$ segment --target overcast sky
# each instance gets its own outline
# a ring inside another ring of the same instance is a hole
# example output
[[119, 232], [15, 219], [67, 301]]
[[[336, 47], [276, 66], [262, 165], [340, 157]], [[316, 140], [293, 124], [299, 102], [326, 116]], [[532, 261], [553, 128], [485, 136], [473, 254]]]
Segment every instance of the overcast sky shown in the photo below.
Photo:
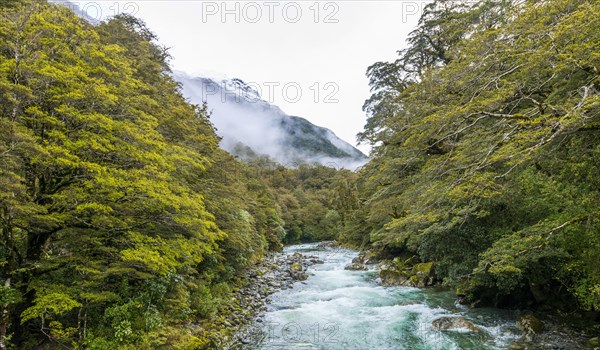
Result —
[[[110, 1], [74, 1], [91, 17], [104, 19], [116, 13], [129, 13], [143, 19], [158, 36], [160, 43], [171, 48], [173, 68], [192, 74], [220, 74], [241, 79], [260, 88], [262, 97], [279, 106], [288, 114], [304, 117], [317, 125], [329, 128], [339, 136], [352, 144], [356, 144], [356, 134], [361, 131], [366, 118], [361, 106], [370, 93], [365, 73], [368, 66], [377, 61], [395, 59], [397, 50], [404, 48], [407, 35], [416, 26], [422, 7], [427, 3], [422, 1], [246, 1], [160, 1], [156, 0], [134, 1]], [[360, 146], [365, 153], [369, 147]]]

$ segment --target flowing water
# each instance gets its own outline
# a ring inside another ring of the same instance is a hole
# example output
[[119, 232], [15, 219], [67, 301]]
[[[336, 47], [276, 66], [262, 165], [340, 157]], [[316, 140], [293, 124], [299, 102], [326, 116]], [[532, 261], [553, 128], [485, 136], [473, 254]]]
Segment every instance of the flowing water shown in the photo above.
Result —
[[[272, 296], [272, 302], [257, 324], [261, 328], [262, 337], [252, 349], [345, 349], [394, 350], [401, 349], [506, 349], [518, 336], [513, 313], [495, 309], [482, 309], [470, 310], [455, 303], [455, 297], [451, 292], [405, 287], [384, 287], [377, 284], [377, 271], [348, 271], [343, 269], [358, 253], [352, 250], [327, 247], [319, 249], [316, 244], [290, 246], [285, 251], [288, 255], [297, 252], [307, 255], [316, 255], [325, 263], [309, 267], [310, 277], [304, 282], [297, 282], [292, 289], [280, 291]], [[482, 332], [474, 333], [463, 330], [441, 332], [432, 328], [431, 321], [444, 316], [463, 316], [481, 328]]]

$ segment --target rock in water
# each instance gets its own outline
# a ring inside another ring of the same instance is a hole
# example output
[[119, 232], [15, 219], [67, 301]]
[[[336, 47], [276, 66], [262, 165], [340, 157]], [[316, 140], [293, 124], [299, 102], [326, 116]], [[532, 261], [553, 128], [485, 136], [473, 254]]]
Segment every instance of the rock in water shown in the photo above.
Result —
[[434, 264], [430, 262], [416, 264], [411, 267], [400, 266], [398, 258], [396, 258], [392, 263], [386, 262], [379, 265], [380, 271], [380, 277], [384, 286], [405, 286], [418, 287], [420, 288], [430, 286], [434, 284], [434, 277], [433, 268]]
[[409, 285], [408, 282], [408, 277], [405, 273], [396, 270], [388, 269], [382, 269], [380, 272], [381, 284], [385, 286], [405, 286]]
[[376, 264], [379, 262], [379, 258], [377, 254], [375, 253], [370, 252], [364, 255], [364, 263], [368, 265], [372, 264]]
[[299, 263], [293, 263], [290, 267], [290, 271], [302, 271], [303, 269], [302, 265]]
[[308, 277], [307, 272], [303, 271], [303, 267], [301, 263], [293, 263], [290, 267], [289, 271], [291, 276], [296, 280], [303, 281], [307, 279]]
[[409, 279], [412, 281], [413, 286], [422, 288], [423, 287], [432, 285], [433, 279], [433, 262], [427, 262], [425, 263], [420, 263], [413, 266], [412, 272], [413, 276]]
[[461, 329], [466, 329], [472, 332], [480, 332], [480, 329], [476, 325], [462, 317], [442, 317], [437, 319], [432, 322], [432, 328], [442, 331], [449, 331]]
[[352, 264], [346, 265], [344, 269], [347, 270], [364, 271], [369, 269], [364, 265], [360, 263], [354, 262]]
[[517, 326], [524, 334], [523, 340], [528, 341], [532, 341], [535, 336], [536, 335], [544, 331], [544, 323], [532, 314], [525, 314], [520, 316], [517, 322]]

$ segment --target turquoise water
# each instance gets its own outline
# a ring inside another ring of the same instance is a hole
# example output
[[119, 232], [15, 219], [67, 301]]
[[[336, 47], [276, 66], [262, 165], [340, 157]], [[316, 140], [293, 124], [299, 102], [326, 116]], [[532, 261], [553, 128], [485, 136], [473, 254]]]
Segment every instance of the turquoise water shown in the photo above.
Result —
[[[519, 336], [515, 324], [515, 315], [510, 312], [494, 309], [484, 309], [470, 310], [456, 304], [454, 295], [450, 292], [404, 287], [383, 287], [378, 284], [376, 271], [348, 271], [343, 269], [359, 253], [347, 249], [329, 248], [318, 249], [316, 244], [290, 246], [284, 251], [288, 254], [300, 252], [306, 255], [316, 255], [325, 263], [309, 267], [310, 277], [304, 282], [297, 282], [293, 288], [274, 294], [268, 309], [261, 317], [261, 322], [257, 323], [263, 333], [254, 349], [322, 349], [326, 350], [351, 349], [395, 350], [400, 349], [506, 349]], [[482, 331], [478, 333], [457, 330], [445, 332], [438, 331], [432, 328], [431, 321], [443, 316], [463, 316], [477, 325]]]

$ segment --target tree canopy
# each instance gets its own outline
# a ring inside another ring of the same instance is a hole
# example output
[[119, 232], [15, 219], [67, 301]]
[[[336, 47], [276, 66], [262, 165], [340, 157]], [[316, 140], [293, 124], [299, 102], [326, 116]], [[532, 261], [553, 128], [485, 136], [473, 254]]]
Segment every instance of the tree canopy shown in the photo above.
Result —
[[373, 160], [361, 171], [357, 184], [360, 189], [361, 207], [354, 215], [355, 226], [362, 226], [361, 231], [346, 231], [346, 240], [361, 244], [365, 239], [380, 249], [399, 254], [415, 254], [423, 260], [436, 262], [436, 272], [447, 284], [456, 286], [473, 301], [478, 300], [499, 305], [513, 305], [531, 301], [542, 303], [570, 296], [584, 309], [598, 310], [600, 306], [599, 234], [600, 226], [599, 166], [600, 144], [600, 70], [599, 4], [590, 1], [560, 0], [514, 2], [482, 1], [473, 4], [447, 0], [438, 0], [426, 6], [418, 27], [410, 35], [407, 48], [400, 52], [397, 61], [375, 63], [368, 71], [374, 95], [364, 105], [370, 117], [361, 138], [373, 145]]
[[367, 69], [374, 95], [363, 106], [369, 117], [360, 139], [373, 145], [372, 160], [357, 173], [304, 163], [291, 170], [250, 152], [244, 164], [221, 149], [206, 106], [192, 105], [182, 97], [179, 85], [171, 78], [168, 52], [141, 20], [122, 14], [93, 27], [68, 9], [41, 1], [20, 0], [0, 2], [0, 338], [0, 349], [54, 346], [76, 349], [209, 349], [214, 346], [206, 322], [227, 304], [243, 270], [286, 243], [336, 239], [356, 247], [371, 247], [386, 255], [415, 257], [433, 264], [437, 278], [471, 302], [498, 306], [575, 305], [581, 310], [600, 311], [600, 93], [600, 3], [583, 0], [478, 1], [436, 0], [426, 6], [419, 24], [394, 62], [378, 62]]

